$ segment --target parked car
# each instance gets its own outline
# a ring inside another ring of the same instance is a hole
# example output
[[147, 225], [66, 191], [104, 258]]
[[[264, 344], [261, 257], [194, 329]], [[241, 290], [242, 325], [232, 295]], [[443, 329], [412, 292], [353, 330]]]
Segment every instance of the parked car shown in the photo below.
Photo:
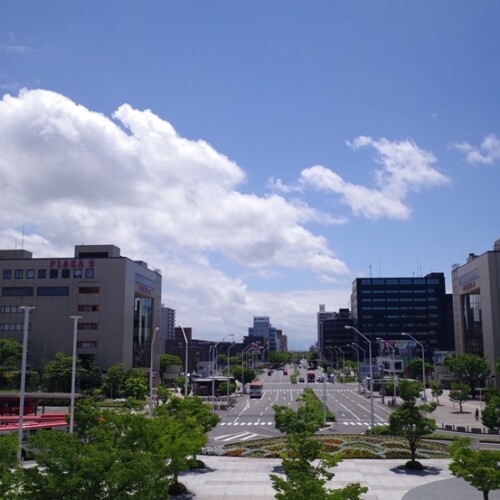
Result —
[[298, 380], [299, 383], [304, 383], [305, 381], [304, 377], [299, 377]]
[[324, 378], [322, 376], [318, 376], [316, 380], [318, 382], [323, 382], [324, 380]]
[[288, 373], [287, 369], [284, 369], [283, 371], [283, 375], [288, 375]]

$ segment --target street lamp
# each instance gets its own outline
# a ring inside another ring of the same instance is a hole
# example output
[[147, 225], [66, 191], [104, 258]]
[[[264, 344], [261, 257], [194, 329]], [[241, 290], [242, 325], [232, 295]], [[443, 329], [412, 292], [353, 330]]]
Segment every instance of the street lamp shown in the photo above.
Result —
[[355, 347], [359, 348], [363, 353], [363, 364], [366, 365], [366, 350], [363, 348], [358, 344], [354, 342], [350, 344], [354, 347]]
[[386, 347], [388, 347], [391, 351], [392, 362], [393, 376], [393, 405], [391, 406], [395, 407], [396, 405], [396, 380], [395, 359], [395, 348], [385, 340], [377, 336], [377, 340], [382, 341]]
[[338, 349], [341, 354], [342, 364], [342, 369], [345, 370], [345, 354], [343, 350], [339, 347], [338, 346], [334, 346], [335, 349]]
[[184, 396], [187, 397], [188, 395], [188, 340], [184, 329], [182, 325], [178, 324], [182, 332], [184, 338], [185, 344], [185, 360], [184, 379]]
[[70, 316], [70, 318], [73, 319], [73, 338], [72, 361], [72, 368], [71, 389], [70, 412], [70, 423], [69, 432], [73, 434], [74, 422], [75, 393], [76, 373], [76, 361], [77, 339], [77, 328], [78, 320], [82, 318], [81, 316], [75, 316]]
[[28, 338], [29, 316], [30, 312], [35, 309], [34, 306], [20, 306], [20, 309], [24, 311], [23, 349], [22, 354], [21, 383], [20, 391], [19, 412], [18, 435], [18, 444], [19, 442], [18, 456], [19, 462], [22, 463], [22, 447], [23, 425], [25, 398], [25, 393], [27, 361], [27, 348]]
[[155, 327], [151, 341], [150, 352], [150, 361], [149, 384], [149, 417], [152, 418], [153, 410], [153, 359], [154, 353], [153, 349], [156, 335], [159, 330], [159, 327]]
[[329, 349], [331, 353], [331, 365], [333, 371], [333, 355], [334, 351], [332, 347], [328, 346], [325, 346], [325, 350]]
[[256, 345], [255, 343], [252, 343], [242, 350], [241, 354], [242, 360], [241, 360], [242, 380], [242, 390], [243, 394], [245, 393], [245, 389], [244, 370], [244, 352], [250, 349], [255, 349]]
[[229, 358], [230, 354], [230, 350], [235, 344], [234, 339], [234, 334], [229, 335], [233, 338], [233, 343], [229, 345], [227, 353], [227, 392], [226, 411], [230, 410], [229, 409], [229, 402], [230, 390], [229, 385], [230, 385], [229, 381], [230, 365]]
[[353, 330], [368, 342], [369, 346], [369, 362], [370, 384], [370, 393], [371, 409], [370, 407], [371, 415], [371, 428], [373, 431], [374, 425], [374, 412], [373, 389], [373, 377], [372, 354], [372, 350], [371, 341], [367, 337], [354, 327], [350, 325], [345, 325], [345, 329]]
[[[217, 346], [222, 342], [223, 342], [226, 337], [233, 334], [229, 334], [227, 335], [226, 335], [218, 342], [215, 345], [212, 352], [215, 367], [216, 367], [217, 359]], [[215, 369], [212, 373], [212, 398], [214, 401], [215, 397]], [[215, 402], [214, 404], [214, 412], [215, 410]]]
[[426, 392], [426, 388], [425, 369], [424, 348], [423, 344], [416, 340], [413, 336], [408, 333], [402, 332], [401, 334], [402, 336], [406, 336], [410, 338], [417, 344], [421, 347], [422, 351], [422, 370], [423, 392], [423, 401], [425, 402], [427, 401]]

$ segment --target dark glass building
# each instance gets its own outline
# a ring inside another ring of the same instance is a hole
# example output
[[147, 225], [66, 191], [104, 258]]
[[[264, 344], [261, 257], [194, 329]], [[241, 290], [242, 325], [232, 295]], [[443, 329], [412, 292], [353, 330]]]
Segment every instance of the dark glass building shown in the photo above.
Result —
[[423, 277], [401, 278], [358, 278], [354, 281], [351, 298], [353, 322], [355, 327], [372, 341], [379, 337], [392, 343], [401, 351], [419, 347], [407, 336], [401, 336], [402, 331], [408, 333], [424, 346], [426, 358], [435, 350], [449, 351], [454, 349], [454, 339], [450, 297], [446, 293], [444, 273], [432, 273]]

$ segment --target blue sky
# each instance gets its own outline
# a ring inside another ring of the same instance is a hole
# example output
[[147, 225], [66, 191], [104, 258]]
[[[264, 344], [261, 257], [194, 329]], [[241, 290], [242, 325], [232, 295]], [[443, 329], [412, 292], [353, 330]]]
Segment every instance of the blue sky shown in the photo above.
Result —
[[255, 315], [269, 315], [274, 326], [288, 334], [290, 347], [302, 348], [314, 342], [317, 306], [325, 303], [329, 311], [349, 306], [351, 283], [359, 275], [408, 276], [444, 271], [449, 289], [451, 265], [465, 262], [468, 252], [483, 253], [499, 238], [500, 132], [500, 4], [494, 0], [478, 2], [457, 0], [423, 1], [167, 1], [20, 2], [0, 1], [0, 178], [3, 188], [0, 246], [10, 248], [23, 245], [37, 256], [70, 255], [76, 243], [115, 243], [127, 257], [142, 259], [163, 272], [163, 304], [176, 309], [179, 322], [193, 327], [195, 337], [218, 339], [229, 333], [243, 336]]

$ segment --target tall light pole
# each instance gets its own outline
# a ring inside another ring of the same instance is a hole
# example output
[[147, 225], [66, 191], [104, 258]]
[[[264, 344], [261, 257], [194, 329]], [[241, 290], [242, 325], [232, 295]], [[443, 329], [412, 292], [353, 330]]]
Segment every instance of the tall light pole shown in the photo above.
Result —
[[156, 335], [159, 330], [159, 327], [155, 327], [151, 341], [150, 352], [150, 361], [149, 384], [149, 417], [152, 418], [153, 410], [153, 366], [154, 348], [154, 344]]
[[401, 334], [402, 336], [406, 336], [410, 338], [417, 344], [421, 347], [422, 351], [422, 370], [423, 392], [423, 401], [425, 402], [427, 401], [426, 392], [426, 388], [425, 369], [424, 348], [423, 344], [416, 340], [413, 336], [408, 333], [402, 332]]
[[341, 354], [342, 364], [342, 368], [344, 371], [345, 367], [345, 354], [343, 350], [339, 347], [338, 346], [334, 346], [335, 349], [338, 349]]
[[386, 347], [388, 347], [391, 351], [392, 364], [393, 376], [393, 407], [395, 407], [396, 403], [396, 380], [395, 359], [395, 348], [384, 339], [377, 337], [377, 340], [382, 341]]
[[359, 349], [353, 344], [349, 344], [351, 348], [355, 350], [357, 354], [357, 358], [358, 366], [357, 370], [358, 382], [358, 392], [360, 392], [361, 388], [360, 372], [359, 368], [360, 364], [360, 356]]
[[366, 350], [363, 348], [358, 344], [354, 342], [351, 345], [360, 349], [363, 353], [363, 364], [366, 365]]
[[76, 372], [77, 331], [78, 320], [83, 317], [74, 315], [69, 317], [73, 320], [73, 338], [72, 361], [72, 369], [71, 388], [70, 411], [70, 423], [69, 432], [73, 434], [74, 424], [74, 418], [75, 396]]
[[230, 385], [229, 381], [230, 365], [229, 358], [230, 354], [230, 350], [235, 344], [234, 339], [234, 334], [229, 335], [233, 338], [233, 342], [229, 346], [227, 352], [227, 392], [226, 411], [230, 410], [229, 409], [229, 402], [230, 390], [229, 385]]
[[255, 344], [253, 343], [251, 344], [250, 344], [245, 348], [243, 349], [241, 354], [242, 358], [241, 362], [242, 376], [242, 390], [243, 394], [245, 393], [245, 389], [244, 370], [244, 352], [250, 349], [254, 349], [255, 348]]
[[354, 331], [368, 342], [369, 346], [369, 361], [370, 383], [370, 397], [371, 405], [370, 403], [371, 419], [371, 429], [375, 428], [374, 427], [374, 412], [373, 389], [373, 375], [372, 354], [372, 350], [371, 341], [367, 337], [354, 327], [350, 325], [345, 325], [345, 329], [355, 330]]
[[[224, 339], [230, 334], [226, 335], [218, 342], [215, 345], [212, 352], [213, 357], [215, 366], [216, 366], [217, 360], [217, 347], [220, 343], [224, 341]], [[212, 374], [212, 399], [216, 398], [215, 397], [215, 369]], [[215, 410], [215, 402], [214, 404], [214, 412]]]
[[181, 329], [184, 338], [185, 344], [185, 360], [184, 379], [184, 396], [187, 397], [188, 395], [188, 340], [184, 329], [183, 326], [179, 324], [179, 326]]
[[23, 426], [25, 399], [26, 373], [27, 365], [27, 349], [28, 339], [29, 317], [30, 312], [35, 309], [34, 306], [20, 306], [20, 309], [24, 311], [23, 347], [22, 356], [21, 379], [19, 410], [18, 437], [18, 458], [20, 463], [22, 463], [22, 448]]

